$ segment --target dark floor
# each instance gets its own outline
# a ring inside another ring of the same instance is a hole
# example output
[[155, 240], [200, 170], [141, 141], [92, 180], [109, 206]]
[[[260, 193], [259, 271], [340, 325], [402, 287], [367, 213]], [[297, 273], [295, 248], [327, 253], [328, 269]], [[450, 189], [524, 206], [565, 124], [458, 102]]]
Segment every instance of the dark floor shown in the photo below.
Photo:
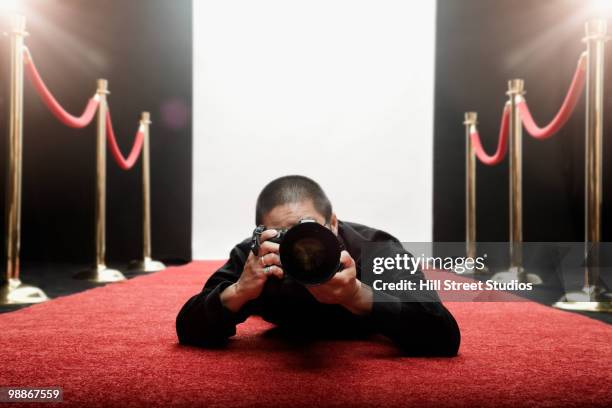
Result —
[[[86, 264], [79, 264], [57, 263], [50, 264], [36, 263], [22, 263], [21, 272], [21, 279], [23, 283], [35, 286], [43, 290], [49, 298], [55, 298], [68, 295], [97, 287], [104, 286], [104, 284], [98, 284], [84, 280], [74, 279], [73, 276], [80, 271], [87, 269], [92, 265]], [[132, 271], [128, 270], [128, 264], [124, 263], [109, 263], [107, 267], [119, 270], [129, 279], [134, 277], [149, 274], [136, 271]], [[30, 305], [0, 305], [0, 313], [13, 311]], [[165, 261], [165, 265], [179, 265], [182, 263], [175, 261]]]
[[[41, 288], [51, 298], [68, 295], [92, 288], [102, 286], [97, 284], [86, 281], [74, 279], [73, 275], [89, 266], [88, 265], [62, 264], [49, 264], [23, 263], [21, 277], [23, 282]], [[546, 274], [541, 274], [545, 284], [535, 286], [526, 297], [541, 304], [551, 305], [561, 298], [563, 291], [559, 285], [546, 284], [548, 280]], [[591, 318], [612, 324], [612, 313], [576, 312]], [[112, 264], [108, 266], [122, 271], [128, 279], [142, 275], [142, 273], [127, 270], [127, 264]], [[26, 305], [9, 305], [0, 307], [0, 313], [13, 311], [28, 306]], [[478, 278], [482, 280], [491, 279], [489, 274]], [[167, 265], [180, 264], [177, 262], [166, 262]]]
[[[544, 283], [539, 285], [534, 285], [532, 291], [515, 292], [516, 295], [524, 297], [541, 304], [551, 306], [556, 302], [560, 300], [564, 295], [563, 289], [557, 284], [549, 284], [545, 274], [540, 274], [540, 277], [544, 279]], [[567, 312], [572, 313], [576, 313], [607, 323], [612, 324], [612, 313], [600, 312]], [[482, 281], [485, 281], [491, 278], [491, 274], [477, 278]], [[577, 289], [580, 286], [576, 286]]]

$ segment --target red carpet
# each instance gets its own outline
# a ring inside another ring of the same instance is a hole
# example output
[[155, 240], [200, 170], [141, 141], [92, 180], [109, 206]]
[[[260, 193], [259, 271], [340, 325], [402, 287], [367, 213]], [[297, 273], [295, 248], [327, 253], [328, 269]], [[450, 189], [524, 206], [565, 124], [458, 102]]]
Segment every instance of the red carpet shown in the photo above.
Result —
[[219, 262], [196, 262], [186, 266], [69, 296], [0, 316], [0, 386], [61, 386], [64, 390], [64, 406], [200, 406], [204, 407], [255, 406], [263, 407], [292, 406], [318, 407], [325, 406], [413, 406], [564, 407], [612, 406], [612, 326], [583, 317], [528, 302], [448, 304], [462, 330], [461, 356], [454, 358], [412, 358], [398, 357], [393, 346], [381, 338], [359, 341], [325, 341], [303, 348], [281, 341], [269, 331], [270, 325], [253, 317], [240, 327], [237, 337], [226, 350], [205, 350], [177, 345], [174, 325], [175, 317], [186, 298], [200, 289], [206, 277]]

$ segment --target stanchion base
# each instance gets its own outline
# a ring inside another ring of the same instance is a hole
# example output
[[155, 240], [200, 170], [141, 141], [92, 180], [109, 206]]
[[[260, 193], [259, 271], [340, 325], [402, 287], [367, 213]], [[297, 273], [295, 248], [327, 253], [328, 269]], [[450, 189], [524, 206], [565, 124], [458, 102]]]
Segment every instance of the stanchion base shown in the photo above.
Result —
[[612, 302], [603, 302], [599, 301], [593, 302], [589, 301], [581, 302], [563, 301], [559, 301], [552, 305], [553, 307], [564, 310], [573, 311], [601, 312], [612, 313]]
[[491, 280], [496, 282], [503, 283], [508, 283], [512, 281], [517, 281], [521, 283], [531, 283], [535, 285], [543, 284], [543, 280], [536, 274], [530, 273], [519, 273], [519, 268], [514, 267], [507, 271], [503, 272], [499, 272], [492, 276]]
[[21, 304], [27, 304], [40, 303], [49, 300], [47, 296], [40, 288], [22, 283], [19, 279], [9, 279], [9, 281], [0, 286], [0, 305]]
[[160, 271], [165, 269], [166, 267], [162, 262], [154, 260], [146, 256], [143, 260], [136, 260], [129, 263], [128, 269], [133, 271], [148, 272], [155, 272]]
[[552, 306], [559, 309], [574, 311], [607, 312], [612, 314], [612, 293], [606, 292], [603, 288], [597, 287], [592, 287], [590, 288], [584, 288], [581, 291], [569, 292], [561, 299]]
[[101, 283], [109, 283], [123, 281], [127, 279], [120, 271], [112, 269], [107, 268], [106, 265], [98, 265], [97, 267], [90, 269], [78, 272], [74, 277], [76, 279], [87, 280], [92, 282]]

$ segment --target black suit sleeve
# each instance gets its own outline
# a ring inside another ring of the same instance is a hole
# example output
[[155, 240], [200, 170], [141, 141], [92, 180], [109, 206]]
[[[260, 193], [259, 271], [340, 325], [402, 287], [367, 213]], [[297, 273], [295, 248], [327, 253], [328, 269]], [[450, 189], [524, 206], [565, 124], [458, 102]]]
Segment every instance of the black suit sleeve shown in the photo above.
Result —
[[412, 302], [400, 301], [398, 298], [385, 293], [375, 291], [371, 318], [374, 324], [381, 333], [391, 339], [406, 355], [425, 356], [453, 356], [457, 355], [460, 343], [460, 331], [454, 318], [448, 310], [439, 302]]
[[[392, 293], [373, 290], [373, 303], [370, 318], [372, 323], [377, 331], [391, 339], [406, 355], [431, 356], [453, 356], [457, 355], [460, 343], [460, 332], [456, 321], [450, 312], [444, 307], [435, 291], [420, 291], [411, 298], [394, 296]], [[407, 271], [386, 272], [387, 276], [384, 282], [399, 282], [403, 280], [418, 282], [425, 279], [423, 272], [419, 270], [412, 274]], [[399, 242], [394, 241], [385, 246], [384, 255], [393, 257], [397, 254], [408, 253]]]
[[208, 279], [202, 291], [189, 299], [180, 310], [176, 320], [176, 327], [179, 343], [200, 346], [214, 346], [222, 344], [230, 337], [236, 334], [236, 325], [243, 322], [249, 315], [249, 308], [246, 304], [237, 314], [222, 306], [220, 295], [224, 289], [237, 281], [241, 274], [249, 251], [239, 246], [233, 247], [228, 261]]

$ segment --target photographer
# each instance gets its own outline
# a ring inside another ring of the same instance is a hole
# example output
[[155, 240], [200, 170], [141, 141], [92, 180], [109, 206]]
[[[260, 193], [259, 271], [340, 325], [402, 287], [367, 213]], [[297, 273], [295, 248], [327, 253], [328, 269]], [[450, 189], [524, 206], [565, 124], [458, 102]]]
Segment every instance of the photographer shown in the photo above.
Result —
[[[427, 302], [403, 302], [387, 293], [375, 292], [361, 281], [361, 245], [368, 242], [387, 242], [389, 255], [403, 250], [399, 241], [385, 232], [354, 223], [338, 221], [327, 196], [317, 183], [303, 176], [285, 176], [272, 181], [260, 192], [256, 207], [256, 224], [268, 226], [259, 236], [260, 244], [257, 256], [251, 251], [251, 238], [233, 247], [228, 262], [211, 276], [200, 293], [190, 298], [179, 312], [176, 322], [177, 333], [180, 343], [202, 346], [219, 346], [236, 333], [236, 325], [243, 322], [251, 315], [259, 315], [264, 319], [281, 327], [311, 335], [359, 335], [379, 332], [391, 339], [406, 355], [453, 356], [457, 354], [460, 341], [459, 329], [453, 316], [440, 302], [435, 292], [429, 293]], [[305, 219], [311, 219], [331, 230], [345, 250], [341, 251], [339, 271], [330, 279], [318, 285], [304, 285], [291, 278], [283, 269], [279, 253], [279, 244], [271, 241], [278, 235], [277, 229], [290, 228]], [[415, 274], [394, 278], [416, 280], [425, 279], [420, 271]]]

